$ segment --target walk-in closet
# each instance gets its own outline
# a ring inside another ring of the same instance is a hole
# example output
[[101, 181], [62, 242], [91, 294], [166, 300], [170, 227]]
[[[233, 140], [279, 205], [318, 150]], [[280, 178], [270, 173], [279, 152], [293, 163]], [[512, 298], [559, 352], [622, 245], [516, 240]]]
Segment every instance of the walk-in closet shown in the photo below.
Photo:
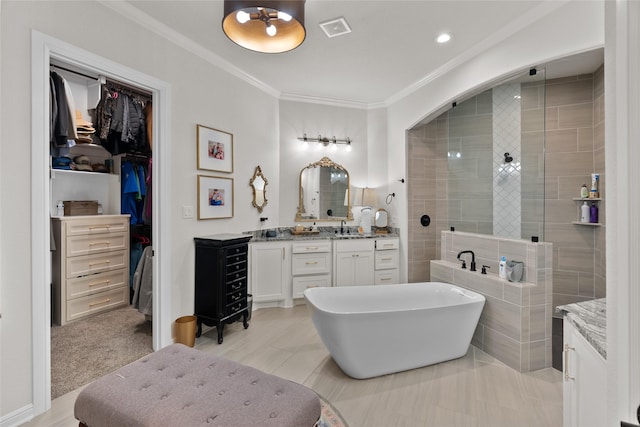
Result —
[[50, 65], [49, 109], [50, 119], [50, 178], [49, 182], [51, 229], [51, 398], [56, 398], [153, 351], [152, 342], [153, 261], [152, 204], [154, 183], [152, 179], [153, 147], [153, 94], [135, 85], [52, 59]]

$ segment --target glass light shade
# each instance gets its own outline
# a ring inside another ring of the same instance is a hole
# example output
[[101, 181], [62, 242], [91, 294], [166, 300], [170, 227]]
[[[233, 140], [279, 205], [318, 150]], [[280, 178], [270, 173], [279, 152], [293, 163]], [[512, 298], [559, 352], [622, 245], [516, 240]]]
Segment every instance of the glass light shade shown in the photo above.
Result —
[[[249, 50], [266, 53], [280, 53], [289, 51], [299, 46], [305, 40], [306, 32], [304, 25], [304, 8], [305, 0], [258, 1], [244, 0], [225, 0], [222, 27], [227, 37], [235, 43]], [[249, 15], [250, 19], [244, 23], [238, 22], [246, 16], [241, 13], [237, 14], [241, 11]], [[269, 23], [275, 32], [274, 36], [269, 34], [268, 34]], [[265, 9], [261, 18], [259, 8]], [[265, 12], [269, 19], [265, 17]]]

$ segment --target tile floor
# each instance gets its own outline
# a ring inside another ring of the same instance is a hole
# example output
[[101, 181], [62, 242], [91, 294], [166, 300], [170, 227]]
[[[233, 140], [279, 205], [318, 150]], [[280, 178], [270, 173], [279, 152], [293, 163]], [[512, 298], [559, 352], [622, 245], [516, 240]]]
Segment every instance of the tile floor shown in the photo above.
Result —
[[[521, 374], [472, 346], [466, 356], [459, 359], [418, 369], [365, 380], [357, 380], [347, 377], [332, 360], [316, 333], [305, 306], [301, 304], [291, 309], [273, 308], [254, 311], [249, 329], [243, 330], [241, 322], [226, 326], [223, 344], [218, 345], [215, 329], [206, 329], [196, 343], [196, 348], [223, 356], [308, 386], [327, 399], [339, 410], [351, 427], [485, 426], [490, 427], [511, 426], [562, 427], [562, 390], [561, 373], [553, 368]], [[78, 426], [73, 416], [73, 403], [80, 390], [76, 390], [53, 401], [51, 410], [32, 421], [28, 426], [67, 427]]]

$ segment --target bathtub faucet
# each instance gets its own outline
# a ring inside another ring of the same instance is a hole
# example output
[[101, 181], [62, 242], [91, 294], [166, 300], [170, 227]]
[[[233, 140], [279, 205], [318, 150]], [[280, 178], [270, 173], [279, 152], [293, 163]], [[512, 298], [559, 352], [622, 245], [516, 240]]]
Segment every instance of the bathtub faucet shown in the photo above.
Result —
[[[458, 253], [457, 258], [459, 260], [461, 260], [461, 255], [466, 253], [470, 253], [472, 258], [471, 259], [470, 267], [470, 271], [476, 271], [476, 267], [475, 256], [474, 252], [470, 250], [465, 250], [467, 251], [462, 251]], [[466, 264], [464, 260], [462, 260], [463, 264], [462, 263], [462, 268], [466, 268]]]

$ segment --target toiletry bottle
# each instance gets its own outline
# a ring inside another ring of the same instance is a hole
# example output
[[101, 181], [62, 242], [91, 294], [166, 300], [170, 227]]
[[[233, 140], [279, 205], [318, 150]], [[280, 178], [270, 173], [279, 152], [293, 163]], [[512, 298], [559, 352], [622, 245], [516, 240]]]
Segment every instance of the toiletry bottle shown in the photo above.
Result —
[[587, 186], [585, 185], [587, 184], [583, 184], [582, 188], [581, 186], [580, 197], [584, 199], [589, 197], [589, 191]]
[[506, 257], [504, 256], [502, 256], [499, 263], [499, 277], [502, 278], [506, 279], [507, 278], [506, 273]]
[[585, 201], [581, 207], [581, 213], [580, 222], [586, 223], [589, 222], [590, 213], [590, 209], [589, 206], [586, 201]]
[[64, 206], [63, 201], [58, 201], [58, 203], [56, 209], [57, 216], [64, 216]]
[[592, 202], [590, 209], [590, 217], [589, 222], [592, 223], [598, 223], [598, 208], [595, 202]]

